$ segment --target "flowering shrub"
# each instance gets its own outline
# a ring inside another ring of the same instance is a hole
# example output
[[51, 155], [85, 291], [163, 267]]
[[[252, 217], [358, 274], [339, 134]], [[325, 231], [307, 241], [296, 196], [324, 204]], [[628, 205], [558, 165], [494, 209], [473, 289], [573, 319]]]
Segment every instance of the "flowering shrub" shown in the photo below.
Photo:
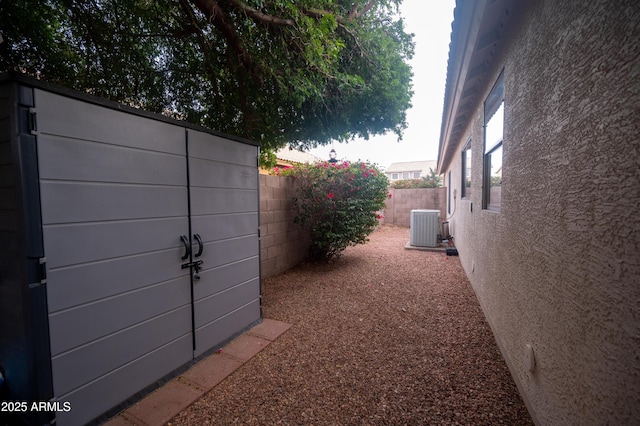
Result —
[[310, 250], [310, 257], [315, 260], [328, 260], [335, 257], [339, 257], [348, 246], [365, 243], [369, 234], [375, 229], [381, 216], [377, 212], [383, 209], [387, 195], [388, 179], [376, 166], [363, 162], [350, 163], [345, 161], [336, 163], [322, 162], [311, 165], [302, 165], [284, 170], [279, 169], [276, 174], [294, 177], [296, 184], [296, 196], [293, 200], [295, 216], [294, 221], [309, 230], [311, 239]]

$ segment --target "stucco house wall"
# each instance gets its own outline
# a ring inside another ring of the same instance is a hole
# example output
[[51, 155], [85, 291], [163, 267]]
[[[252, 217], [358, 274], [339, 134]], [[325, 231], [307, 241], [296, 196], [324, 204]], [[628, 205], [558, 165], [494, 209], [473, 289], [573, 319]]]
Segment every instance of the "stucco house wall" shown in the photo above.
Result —
[[[462, 263], [527, 406], [538, 425], [637, 424], [640, 414], [640, 47], [640, 7], [636, 1], [491, 1], [457, 1], [452, 37], [468, 32], [469, 36], [451, 43], [438, 171], [444, 174], [456, 208], [449, 225]], [[503, 69], [505, 92], [502, 199], [499, 213], [482, 208], [483, 136], [483, 102]], [[490, 33], [481, 23], [496, 4], [505, 18], [497, 27], [497, 38], [467, 113], [457, 114], [466, 101], [455, 76], [471, 79], [472, 70], [464, 77], [464, 63]], [[472, 195], [462, 200], [462, 150], [469, 139], [472, 147]], [[530, 369], [527, 346], [532, 347], [535, 365]]]

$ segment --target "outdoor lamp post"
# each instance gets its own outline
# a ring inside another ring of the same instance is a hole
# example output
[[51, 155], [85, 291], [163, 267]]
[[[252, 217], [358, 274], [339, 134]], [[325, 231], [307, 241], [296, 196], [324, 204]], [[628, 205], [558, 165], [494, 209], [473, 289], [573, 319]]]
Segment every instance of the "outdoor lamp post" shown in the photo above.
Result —
[[339, 160], [336, 159], [337, 155], [335, 149], [331, 149], [331, 150], [329, 153], [329, 162], [331, 163], [335, 163]]

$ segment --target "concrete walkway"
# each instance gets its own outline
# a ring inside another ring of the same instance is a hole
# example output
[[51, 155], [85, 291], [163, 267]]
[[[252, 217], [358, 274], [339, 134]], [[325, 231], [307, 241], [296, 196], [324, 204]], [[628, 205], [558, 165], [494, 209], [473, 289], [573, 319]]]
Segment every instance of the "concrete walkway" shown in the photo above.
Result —
[[164, 425], [183, 410], [199, 399], [250, 359], [289, 329], [291, 325], [283, 322], [267, 319], [262, 322], [235, 339], [216, 353], [204, 359], [185, 372], [106, 422], [104, 426], [159, 426]]

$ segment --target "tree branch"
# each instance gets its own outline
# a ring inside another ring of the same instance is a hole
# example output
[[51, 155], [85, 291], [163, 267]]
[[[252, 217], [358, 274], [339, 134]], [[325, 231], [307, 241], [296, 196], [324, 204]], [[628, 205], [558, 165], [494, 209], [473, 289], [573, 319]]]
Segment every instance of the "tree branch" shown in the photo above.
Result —
[[231, 48], [236, 52], [239, 61], [250, 74], [257, 77], [257, 73], [249, 54], [244, 48], [238, 35], [234, 27], [225, 21], [226, 14], [216, 0], [192, 0], [195, 5], [220, 32], [226, 40]]
[[352, 20], [353, 19], [357, 19], [364, 15], [365, 14], [375, 5], [376, 1], [377, 0], [370, 0], [368, 4], [367, 3], [359, 13], [356, 5], [354, 5], [348, 16], [348, 19]]
[[305, 14], [314, 18], [318, 19], [323, 17], [326, 15], [333, 15], [338, 23], [342, 24], [345, 22], [345, 18], [343, 16], [335, 14], [332, 12], [315, 8], [310, 8], [305, 11]]
[[308, 15], [316, 18], [320, 18], [324, 16], [329, 14], [334, 15], [336, 20], [339, 24], [343, 24], [348, 21], [361, 18], [365, 14], [370, 11], [377, 2], [377, 0], [370, 0], [359, 12], [356, 4], [353, 5], [352, 8], [346, 18], [342, 16], [329, 11], [315, 8], [311, 8], [306, 11]]
[[287, 19], [264, 14], [253, 8], [245, 4], [239, 0], [230, 0], [231, 4], [238, 9], [242, 10], [246, 14], [255, 21], [268, 24], [272, 24], [284, 26], [294, 26], [295, 22], [291, 19]]

